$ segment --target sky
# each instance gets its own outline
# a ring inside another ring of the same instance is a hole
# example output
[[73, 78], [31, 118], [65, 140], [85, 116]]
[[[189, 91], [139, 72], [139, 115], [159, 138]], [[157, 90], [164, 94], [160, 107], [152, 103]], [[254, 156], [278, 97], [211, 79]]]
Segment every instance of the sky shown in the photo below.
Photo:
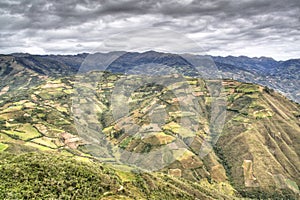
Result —
[[20, 52], [36, 54], [75, 54], [84, 52], [107, 51], [140, 51], [149, 50], [166, 51], [178, 53], [190, 53], [226, 56], [231, 55], [236, 56], [243, 55], [251, 57], [272, 57], [278, 60], [286, 60], [292, 58], [300, 58], [300, 0], [183, 0], [70, 0], [0, 0], [0, 53], [6, 54], [16, 52]]

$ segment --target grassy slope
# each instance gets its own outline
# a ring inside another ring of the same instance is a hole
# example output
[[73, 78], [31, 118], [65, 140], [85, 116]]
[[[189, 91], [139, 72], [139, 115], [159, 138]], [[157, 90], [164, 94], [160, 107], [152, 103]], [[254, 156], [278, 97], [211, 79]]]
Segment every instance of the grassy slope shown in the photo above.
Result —
[[223, 199], [233, 199], [234, 197], [223, 194], [212, 188], [207, 188], [202, 185], [156, 173], [151, 174], [145, 173], [124, 172], [99, 163], [92, 162], [89, 160], [80, 160], [64, 156], [40, 153], [28, 153], [15, 155], [15, 154], [2, 153], [0, 156], [0, 180], [0, 199], [6, 198], [9, 199], [30, 199], [34, 198], [53, 199], [171, 199]]
[[[291, 186], [288, 182], [292, 180], [294, 185], [300, 184], [300, 174], [299, 169], [300, 163], [299, 156], [300, 138], [299, 117], [297, 117], [300, 110], [299, 105], [290, 101], [278, 94], [262, 88], [255, 91], [239, 91], [239, 86], [232, 95], [235, 99], [229, 104], [228, 109], [227, 123], [224, 129], [224, 133], [220, 138], [217, 145], [218, 153], [222, 155], [223, 161], [226, 165], [227, 171], [230, 174], [233, 185], [245, 195], [252, 197], [265, 192], [262, 197], [288, 196], [290, 192], [291, 198], [295, 198], [291, 191], [294, 191], [299, 194], [299, 190], [297, 186]], [[252, 162], [252, 169], [245, 169], [242, 163], [248, 160]], [[251, 174], [252, 178], [245, 178], [246, 172]], [[278, 181], [278, 177], [282, 177], [282, 181]], [[244, 183], [248, 180], [248, 186]]]

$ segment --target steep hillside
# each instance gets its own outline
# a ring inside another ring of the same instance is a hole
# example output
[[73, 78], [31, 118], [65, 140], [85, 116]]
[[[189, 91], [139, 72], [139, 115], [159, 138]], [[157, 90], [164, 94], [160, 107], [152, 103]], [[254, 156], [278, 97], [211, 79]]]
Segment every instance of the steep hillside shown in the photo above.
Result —
[[261, 193], [261, 190], [279, 193], [278, 188], [287, 188], [297, 192], [300, 179], [299, 169], [300, 163], [299, 157], [300, 147], [299, 143], [300, 139], [299, 118], [299, 104], [295, 104], [267, 88], [259, 87], [255, 85], [237, 83], [233, 86], [229, 84], [227, 88], [234, 91], [228, 96], [229, 100], [226, 124], [224, 128], [223, 134], [218, 141], [216, 151], [222, 158], [224, 164], [226, 165], [227, 171], [231, 178], [233, 184], [238, 190], [251, 191]]
[[69, 55], [62, 56], [58, 55], [47, 55], [45, 56], [41, 55], [19, 54], [13, 54], [9, 55], [0, 55], [0, 95], [4, 94], [9, 91], [12, 92], [21, 89], [26, 90], [33, 86], [40, 84], [46, 79], [50, 77], [60, 77], [68, 75], [72, 75], [76, 73], [80, 67], [81, 64], [84, 60], [87, 54]]
[[[17, 153], [37, 150], [73, 157], [94, 159], [117, 166], [129, 165], [133, 168], [139, 168], [159, 171], [182, 180], [188, 180], [201, 185], [205, 183], [208, 188], [218, 187], [227, 193], [249, 197], [263, 198], [270, 197], [297, 199], [299, 194], [300, 177], [299, 173], [300, 131], [299, 125], [300, 107], [282, 96], [267, 88], [252, 84], [240, 83], [229, 79], [222, 82], [224, 89], [222, 94], [228, 99], [226, 109], [226, 118], [223, 131], [213, 149], [209, 154], [202, 156], [200, 151], [204, 141], [211, 137], [211, 119], [214, 99], [208, 86], [209, 82], [198, 79], [185, 77], [184, 82], [179, 82], [169, 88], [158, 84], [144, 84], [140, 77], [133, 75], [126, 76], [99, 72], [92, 72], [89, 77], [94, 77], [92, 84], [82, 81], [78, 83], [74, 77], [48, 79], [44, 83], [26, 91], [20, 90], [19, 95], [3, 94], [0, 103], [0, 151], [5, 152]], [[129, 94], [119, 93], [118, 86], [130, 86], [131, 83], [137, 85], [134, 90], [128, 90]], [[186, 91], [185, 82], [191, 91]], [[188, 187], [193, 187], [189, 181]], [[129, 97], [125, 102], [124, 97]]]
[[47, 78], [47, 76], [31, 69], [27, 68], [26, 68], [18, 63], [13, 56], [1, 56], [0, 59], [0, 96], [8, 92], [11, 92], [17, 89], [21, 89], [25, 90], [33, 86], [34, 85], [40, 84], [41, 82]]
[[281, 93], [285, 96], [299, 103], [300, 101], [299, 93], [300, 79], [299, 75], [300, 65], [299, 59], [293, 59], [285, 61], [275, 61], [274, 59], [270, 58], [263, 57], [259, 58], [251, 58], [243, 56], [236, 57], [230, 56], [225, 57], [212, 57], [221, 73], [223, 78], [229, 78], [240, 81], [245, 82], [254, 83], [266, 86], [275, 90]]
[[196, 70], [192, 64], [186, 59], [179, 55], [168, 53], [161, 53], [153, 51], [149, 51], [141, 53], [133, 52], [129, 52], [122, 55], [111, 63], [107, 68], [107, 70], [116, 73], [127, 73], [139, 71], [144, 72], [147, 65], [151, 64], [152, 69], [156, 65], [161, 68], [169, 66], [178, 72], [182, 74], [189, 75], [195, 75]]

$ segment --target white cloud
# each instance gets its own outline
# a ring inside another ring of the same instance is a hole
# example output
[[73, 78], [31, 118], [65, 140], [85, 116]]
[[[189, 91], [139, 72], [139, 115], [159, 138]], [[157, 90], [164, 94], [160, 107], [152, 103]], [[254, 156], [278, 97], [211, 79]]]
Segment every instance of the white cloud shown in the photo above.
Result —
[[[262, 1], [254, 0], [242, 1], [238, 3], [232, 0], [214, 1], [203, 0], [199, 1], [186, 0], [182, 1], [164, 1], [160, 0], [142, 1], [133, 0], [112, 2], [108, 1], [69, 1], [53, 2], [43, 1], [28, 0], [12, 2], [6, 1], [0, 2], [0, 48], [0, 53], [24, 52], [76, 54], [82, 52], [90, 52], [94, 50], [147, 50], [151, 49], [175, 52], [184, 52], [203, 53], [219, 55], [271, 56], [277, 59], [286, 59], [296, 57], [300, 57], [299, 52], [300, 31], [299, 24], [300, 5], [299, 0], [271, 0]], [[107, 39], [114, 38], [109, 44]]]

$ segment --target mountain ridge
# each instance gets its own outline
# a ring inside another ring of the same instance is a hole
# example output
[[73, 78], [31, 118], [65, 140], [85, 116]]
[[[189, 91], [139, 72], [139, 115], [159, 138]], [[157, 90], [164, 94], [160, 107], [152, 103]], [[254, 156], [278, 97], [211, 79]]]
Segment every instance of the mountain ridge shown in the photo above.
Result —
[[[57, 77], [66, 75], [70, 75], [87, 71], [96, 70], [106, 70], [114, 72], [135, 71], [142, 71], [143, 67], [150, 68], [154, 66], [158, 67], [163, 65], [178, 71], [182, 74], [191, 75], [195, 75], [195, 66], [185, 59], [198, 59], [202, 56], [165, 53], [150, 51], [141, 53], [137, 52], [126, 52], [118, 51], [114, 52], [89, 54], [86, 53], [74, 55], [43, 55], [15, 54], [1, 55], [0, 67], [0, 75], [2, 78], [2, 82], [0, 85], [0, 91], [8, 85], [13, 86], [20, 87], [25, 84], [30, 77], [30, 73], [35, 74], [32, 78], [39, 79], [38, 76]], [[299, 75], [300, 59], [293, 59], [285, 61], [278, 61], [268, 58], [251, 58], [243, 56], [237, 57], [230, 56], [224, 57], [212, 57], [208, 56], [205, 58], [210, 59], [211, 64], [216, 65], [212, 69], [204, 68], [210, 73], [216, 73], [216, 68], [221, 78], [227, 78], [244, 82], [254, 83], [266, 86], [279, 92], [296, 102], [300, 103], [300, 79]], [[22, 73], [25, 78], [25, 73], [19, 71], [23, 68], [27, 71], [26, 80], [13, 82], [12, 77], [5, 78], [8, 73], [12, 72], [12, 76], [17, 73]], [[12, 69], [12, 66], [18, 66], [19, 70]], [[133, 67], [141, 65], [141, 67]]]
[[[93, 53], [89, 52], [72, 53], [64, 54], [34, 54], [26, 52], [19, 52], [5, 53], [1, 53], [0, 56], [9, 56], [7, 55], [22, 56], [28, 55], [37, 56], [80, 56], [80, 55], [84, 56], [94, 54], [99, 54], [97, 53], [104, 54], [116, 52], [120, 52], [137, 53], [154, 52], [164, 54], [172, 54], [183, 55], [186, 53], [165, 52], [161, 51], [149, 50], [147, 51], [108, 51], [104, 52], [98, 51]], [[300, 58], [295, 57], [282, 60], [283, 59], [276, 59], [272, 57], [264, 56], [255, 56], [239, 55], [233, 56], [235, 55], [228, 55], [224, 56], [220, 55], [197, 54], [193, 53], [187, 53], [191, 55], [208, 56], [212, 57], [229, 58], [231, 57], [235, 58], [239, 58], [260, 59], [269, 59], [273, 60], [277, 62], [284, 62], [290, 60], [296, 60], [300, 59]]]

